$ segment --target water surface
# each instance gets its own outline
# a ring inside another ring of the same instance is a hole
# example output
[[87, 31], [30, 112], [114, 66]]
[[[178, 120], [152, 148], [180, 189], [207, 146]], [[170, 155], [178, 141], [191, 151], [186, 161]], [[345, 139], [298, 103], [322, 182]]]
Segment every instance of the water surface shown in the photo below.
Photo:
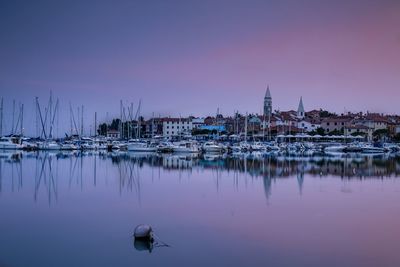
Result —
[[[0, 158], [0, 266], [380, 266], [400, 266], [400, 229], [400, 185], [398, 177], [400, 173], [400, 157], [387, 155], [378, 157], [358, 155], [329, 157], [316, 156], [310, 157], [274, 155], [249, 155], [192, 157], [188, 156], [121, 153], [3, 153]], [[160, 239], [172, 247], [156, 247], [150, 250], [133, 242], [133, 230], [140, 222], [152, 225]]]

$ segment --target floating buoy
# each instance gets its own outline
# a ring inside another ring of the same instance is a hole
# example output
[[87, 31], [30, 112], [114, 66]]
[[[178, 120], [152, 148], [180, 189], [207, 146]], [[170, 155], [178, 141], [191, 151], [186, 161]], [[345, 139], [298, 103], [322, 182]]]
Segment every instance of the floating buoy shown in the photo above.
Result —
[[143, 224], [139, 225], [135, 228], [134, 233], [135, 240], [153, 241], [153, 231], [151, 227], [151, 226]]
[[152, 241], [140, 239], [135, 239], [134, 242], [134, 246], [137, 251], [149, 251], [151, 253], [153, 249], [154, 246]]
[[134, 233], [134, 245], [135, 249], [139, 251], [143, 251], [147, 250], [151, 253], [154, 247], [170, 247], [169, 245], [162, 241], [155, 235], [151, 226], [143, 224], [140, 224], [135, 228]]

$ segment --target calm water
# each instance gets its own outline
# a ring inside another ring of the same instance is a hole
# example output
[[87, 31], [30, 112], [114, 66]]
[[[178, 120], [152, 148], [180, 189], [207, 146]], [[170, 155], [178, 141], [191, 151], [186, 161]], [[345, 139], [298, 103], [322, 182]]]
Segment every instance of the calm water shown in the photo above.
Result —
[[[12, 154], [0, 153], [0, 266], [234, 266], [400, 266], [400, 178], [400, 157], [299, 157], [244, 155], [232, 157], [204, 157], [198, 158], [166, 155], [160, 156], [129, 154], [68, 154], [36, 153]], [[135, 245], [132, 238], [133, 230], [140, 222], [152, 225], [160, 239], [172, 247], [155, 247], [150, 251], [144, 246]]]

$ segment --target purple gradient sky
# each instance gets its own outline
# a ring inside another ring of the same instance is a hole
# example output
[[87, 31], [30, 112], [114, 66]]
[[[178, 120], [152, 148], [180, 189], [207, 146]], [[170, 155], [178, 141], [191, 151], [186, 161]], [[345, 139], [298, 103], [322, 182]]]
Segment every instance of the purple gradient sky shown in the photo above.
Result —
[[144, 115], [156, 114], [177, 116], [214, 114], [218, 106], [223, 114], [231, 114], [235, 110], [261, 113], [266, 84], [270, 84], [274, 109], [295, 109], [302, 95], [306, 110], [323, 107], [336, 112], [366, 110], [390, 113], [400, 113], [398, 102], [400, 92], [400, 1], [361, 0], [357, 1], [234, 1], [172, 1], [64, 1], [0, 1], [0, 89], [6, 104], [6, 115], [9, 119], [12, 98], [24, 102], [28, 111], [33, 111], [33, 98], [38, 95], [43, 103], [51, 90], [61, 99], [61, 112], [68, 117], [68, 101], [76, 106], [84, 104], [88, 115], [98, 110], [100, 119], [104, 119], [106, 111], [118, 115], [120, 99], [136, 103], [142, 98]]

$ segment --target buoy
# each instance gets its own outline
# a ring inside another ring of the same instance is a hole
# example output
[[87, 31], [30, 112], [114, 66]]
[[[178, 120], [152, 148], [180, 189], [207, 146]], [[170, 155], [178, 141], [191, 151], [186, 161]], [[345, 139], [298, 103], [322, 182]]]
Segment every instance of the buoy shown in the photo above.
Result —
[[155, 235], [151, 226], [144, 224], [140, 224], [135, 228], [134, 233], [134, 246], [136, 250], [141, 251], [147, 250], [151, 253], [154, 247], [170, 247], [169, 245], [162, 241]]
[[153, 242], [152, 242], [148, 240], [138, 239], [135, 238], [134, 242], [134, 246], [137, 251], [149, 251], [151, 253], [153, 249]]
[[141, 240], [150, 241], [152, 242], [154, 240], [153, 235], [153, 231], [151, 227], [151, 226], [143, 224], [139, 225], [135, 228], [134, 233], [135, 240]]

